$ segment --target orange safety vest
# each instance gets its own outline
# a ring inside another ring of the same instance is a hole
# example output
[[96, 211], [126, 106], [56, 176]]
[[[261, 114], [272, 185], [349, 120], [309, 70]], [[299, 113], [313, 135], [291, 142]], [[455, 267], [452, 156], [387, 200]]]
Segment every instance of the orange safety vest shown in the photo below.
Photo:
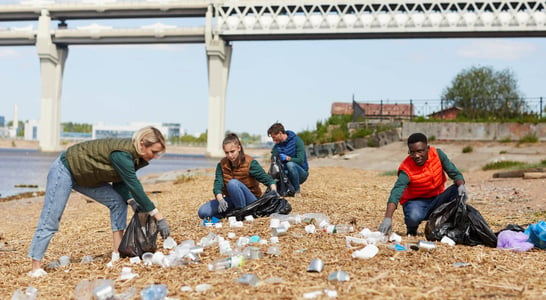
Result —
[[406, 157], [399, 167], [398, 174], [403, 171], [408, 175], [410, 182], [403, 193], [399, 203], [402, 204], [412, 199], [421, 198], [431, 198], [441, 194], [444, 190], [446, 180], [446, 176], [443, 169], [441, 161], [436, 148], [430, 146], [428, 153], [428, 158], [423, 166], [417, 166], [410, 156]]

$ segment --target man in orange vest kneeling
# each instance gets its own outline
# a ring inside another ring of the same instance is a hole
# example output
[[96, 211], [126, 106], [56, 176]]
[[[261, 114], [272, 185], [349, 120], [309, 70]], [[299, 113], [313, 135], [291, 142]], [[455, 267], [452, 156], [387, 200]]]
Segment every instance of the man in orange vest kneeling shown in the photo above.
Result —
[[[408, 155], [400, 165], [398, 169], [398, 177], [391, 191], [388, 201], [384, 219], [379, 227], [379, 231], [387, 235], [392, 231], [392, 216], [399, 203], [403, 206], [404, 218], [408, 235], [415, 236], [420, 223], [428, 218], [430, 214], [440, 205], [451, 200], [455, 197], [466, 197], [466, 193], [464, 177], [443, 151], [428, 145], [427, 138], [423, 133], [414, 133], [408, 137], [407, 143], [408, 147]], [[445, 190], [446, 175], [455, 182]]]

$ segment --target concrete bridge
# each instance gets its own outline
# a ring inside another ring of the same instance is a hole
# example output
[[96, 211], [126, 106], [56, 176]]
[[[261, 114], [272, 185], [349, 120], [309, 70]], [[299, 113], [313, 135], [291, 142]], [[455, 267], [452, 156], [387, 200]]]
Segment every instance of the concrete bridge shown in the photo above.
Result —
[[[384, 0], [353, 1], [349, 0], [311, 1], [261, 1], [255, 0], [198, 1], [151, 0], [143, 1], [88, 0], [80, 1], [23, 0], [16, 4], [0, 5], [0, 46], [35, 46], [40, 60], [42, 89], [39, 140], [42, 151], [58, 151], [60, 144], [60, 107], [63, 73], [70, 45], [140, 44], [161, 43], [204, 43], [207, 60], [209, 86], [208, 107], [208, 130], [207, 153], [211, 156], [223, 156], [221, 145], [225, 130], [225, 101], [233, 42], [248, 40], [293, 40], [350, 39], [435, 38], [494, 37], [546, 37], [546, 1], [500, 1]], [[193, 18], [201, 22], [202, 26], [184, 27], [160, 25], [136, 28], [112, 28], [98, 25], [70, 28], [70, 20], [130, 19], [147, 19], [152, 18]], [[2, 21], [37, 21], [37, 28], [1, 28]]]

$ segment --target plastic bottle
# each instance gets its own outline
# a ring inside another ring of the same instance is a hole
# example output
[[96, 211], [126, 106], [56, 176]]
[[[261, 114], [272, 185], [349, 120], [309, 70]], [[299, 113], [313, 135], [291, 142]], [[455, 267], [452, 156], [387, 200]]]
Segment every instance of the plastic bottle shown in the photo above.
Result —
[[209, 271], [219, 271], [231, 268], [240, 267], [244, 266], [244, 261], [245, 263], [244, 256], [242, 255], [237, 255], [225, 259], [221, 259], [217, 260], [210, 264], [208, 266]]
[[168, 293], [167, 286], [163, 284], [152, 284], [142, 290], [141, 289], [140, 295], [142, 300], [157, 300], [164, 299], [167, 295]]
[[347, 224], [338, 224], [336, 225], [329, 225], [324, 228], [324, 231], [328, 233], [349, 233], [354, 231], [354, 227]]

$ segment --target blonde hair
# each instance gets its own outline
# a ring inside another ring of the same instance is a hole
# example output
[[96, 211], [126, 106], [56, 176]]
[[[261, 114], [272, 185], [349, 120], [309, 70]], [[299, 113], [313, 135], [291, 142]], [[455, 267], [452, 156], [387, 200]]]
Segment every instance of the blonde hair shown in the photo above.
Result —
[[140, 129], [133, 134], [132, 139], [133, 144], [138, 153], [142, 155], [141, 142], [142, 140], [144, 147], [148, 147], [156, 143], [160, 143], [163, 149], [162, 153], [166, 151], [165, 139], [163, 135], [159, 130], [152, 126], [147, 126]]

